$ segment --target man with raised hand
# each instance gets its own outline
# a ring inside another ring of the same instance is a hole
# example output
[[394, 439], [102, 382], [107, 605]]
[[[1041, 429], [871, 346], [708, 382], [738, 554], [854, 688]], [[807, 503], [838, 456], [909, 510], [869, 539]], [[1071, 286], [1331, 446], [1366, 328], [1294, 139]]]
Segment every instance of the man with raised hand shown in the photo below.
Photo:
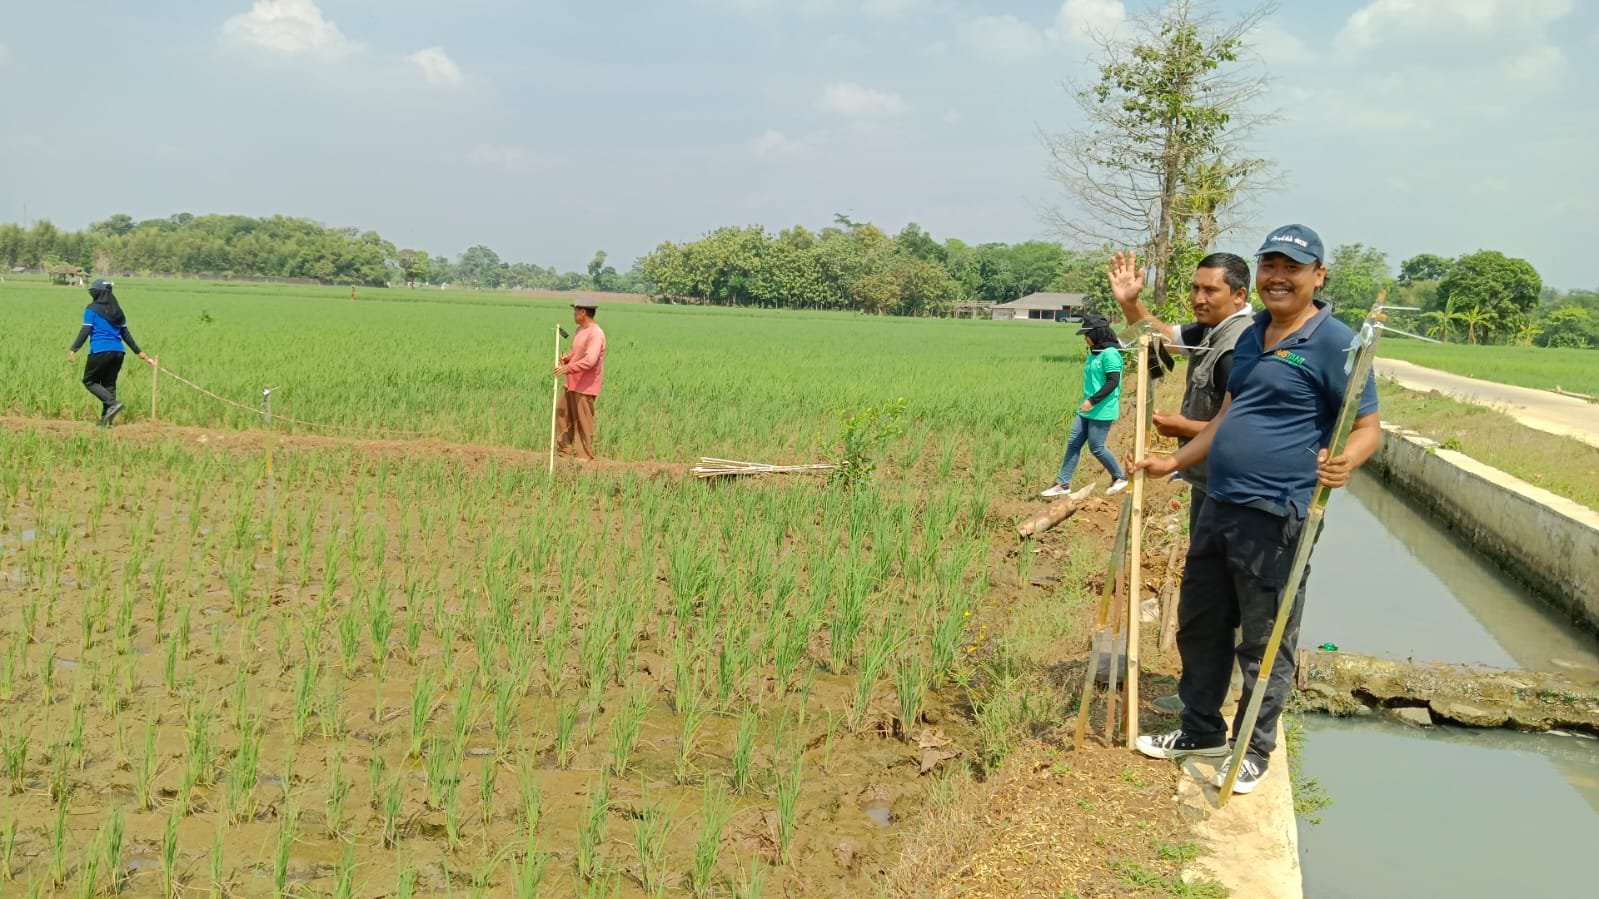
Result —
[[[1178, 693], [1184, 704], [1179, 730], [1138, 738], [1138, 751], [1155, 758], [1228, 755], [1228, 726], [1220, 712], [1235, 657], [1244, 675], [1244, 696], [1231, 728], [1235, 731], [1249, 703], [1315, 487], [1340, 488], [1381, 444], [1375, 377], [1362, 384], [1357, 418], [1342, 455], [1329, 457], [1328, 448], [1348, 383], [1346, 366], [1357, 343], [1354, 331], [1331, 316], [1331, 306], [1314, 298], [1326, 277], [1324, 245], [1314, 231], [1297, 223], [1273, 230], [1259, 249], [1256, 287], [1265, 308], [1237, 340], [1225, 398], [1215, 418], [1173, 456], [1146, 456], [1133, 466], [1159, 478], [1208, 460], [1209, 494], [1191, 534], [1179, 603], [1177, 645], [1183, 663]], [[1292, 687], [1307, 568], [1293, 592], [1291, 612], [1252, 733], [1231, 735], [1249, 742], [1234, 788], [1238, 793], [1250, 793], [1265, 774], [1282, 709]]]
[[597, 307], [591, 300], [573, 303], [574, 322], [577, 326], [570, 352], [561, 356], [553, 375], [566, 378], [563, 400], [559, 405], [556, 424], [558, 449], [561, 456], [574, 455], [579, 461], [588, 462], [594, 460], [595, 403], [603, 384], [606, 343], [604, 332], [596, 323]]
[[[1236, 339], [1251, 323], [1249, 299], [1249, 263], [1232, 253], [1212, 253], [1200, 261], [1192, 277], [1190, 295], [1194, 321], [1177, 327], [1160, 321], [1139, 301], [1145, 278], [1133, 252], [1115, 254], [1107, 271], [1113, 295], [1129, 325], [1147, 320], [1173, 352], [1189, 355], [1184, 392], [1179, 413], [1154, 411], [1153, 421], [1156, 432], [1185, 444], [1197, 436], [1220, 409], [1224, 400]], [[1190, 532], [1206, 497], [1206, 464], [1202, 461], [1181, 472], [1179, 477], [1191, 485]]]

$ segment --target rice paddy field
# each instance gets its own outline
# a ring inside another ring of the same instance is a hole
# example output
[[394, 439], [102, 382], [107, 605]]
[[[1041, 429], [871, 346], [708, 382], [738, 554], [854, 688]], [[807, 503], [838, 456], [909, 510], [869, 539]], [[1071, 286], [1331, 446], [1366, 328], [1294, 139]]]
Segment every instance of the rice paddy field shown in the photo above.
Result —
[[[87, 293], [28, 281], [0, 284], [7, 329], [0, 384], [0, 895], [643, 896], [869, 895], [896, 855], [895, 835], [950, 772], [997, 765], [1032, 698], [1006, 690], [1008, 644], [1066, 627], [1046, 611], [1018, 628], [991, 610], [1032, 580], [1029, 554], [1014, 554], [1013, 513], [1052, 478], [1079, 388], [1082, 340], [1066, 326], [629, 305], [601, 306], [610, 349], [598, 413], [600, 462], [546, 469], [554, 326], [572, 323], [562, 301], [491, 294], [321, 288], [126, 280], [116, 288], [136, 337], [164, 367], [236, 406], [162, 376], [151, 420], [151, 370], [130, 360], [123, 375], [124, 421], [106, 431], [66, 354]], [[700, 455], [767, 462], [815, 462], [841, 441], [840, 414], [904, 401], [903, 424], [874, 455], [876, 476], [849, 489], [809, 476], [702, 483], [686, 470]], [[1049, 608], [1080, 607], [1078, 588], [1064, 578]], [[278, 419], [269, 431], [256, 410], [268, 384]], [[1078, 482], [1103, 473], [1085, 459]]]

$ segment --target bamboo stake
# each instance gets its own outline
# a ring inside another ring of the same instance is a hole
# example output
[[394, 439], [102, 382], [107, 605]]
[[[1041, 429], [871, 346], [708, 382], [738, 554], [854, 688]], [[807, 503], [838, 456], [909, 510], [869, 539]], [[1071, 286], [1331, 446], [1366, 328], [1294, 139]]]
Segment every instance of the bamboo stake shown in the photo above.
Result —
[[1159, 646], [1162, 651], [1169, 651], [1174, 647], [1177, 624], [1177, 606], [1179, 598], [1182, 575], [1181, 570], [1176, 565], [1180, 545], [1174, 542], [1169, 553], [1166, 568], [1169, 580], [1166, 590], [1165, 602], [1162, 608], [1162, 623]]
[[[1129, 749], [1135, 748], [1139, 729], [1138, 705], [1139, 697], [1139, 648], [1141, 629], [1143, 583], [1142, 568], [1144, 473], [1141, 469], [1134, 473], [1131, 488], [1132, 519], [1129, 539], [1130, 555], [1128, 588], [1127, 699], [1127, 744]], [[1149, 409], [1149, 371], [1150, 337], [1147, 333], [1140, 336], [1138, 342], [1136, 385], [1135, 459], [1142, 459], [1147, 452]]]
[[[561, 378], [557, 375], [552, 375], [552, 401], [548, 469], [549, 473], [553, 475], [555, 456], [557, 411]], [[554, 359], [555, 367], [559, 367], [561, 330], [560, 326], [556, 326], [554, 337]]]
[[[1105, 739], [1107, 745], [1114, 745], [1120, 716], [1121, 689], [1118, 685], [1123, 666], [1117, 663], [1116, 650], [1118, 639], [1123, 635], [1125, 587], [1125, 549], [1117, 558], [1117, 567], [1114, 577], [1115, 588], [1113, 593], [1108, 636], [1111, 661], [1107, 678], [1107, 689]], [[1125, 500], [1127, 507], [1131, 508], [1130, 494]], [[1123, 536], [1124, 546], [1127, 538]]]
[[[1274, 626], [1264, 651], [1256, 681], [1243, 719], [1239, 724], [1226, 775], [1219, 791], [1218, 806], [1225, 806], [1232, 793], [1244, 754], [1247, 750], [1269, 679], [1299, 587], [1323, 520], [1331, 489], [1317, 483], [1299, 538], [1281, 597]], [[1359, 403], [1372, 368], [1374, 353], [1385, 319], [1382, 303], [1386, 294], [1384, 290], [1378, 297], [1359, 332], [1358, 345], [1340, 410], [1327, 451], [1330, 459], [1343, 453], [1358, 413]]]
[[152, 373], [150, 418], [153, 422], [156, 418], [157, 406], [157, 392], [160, 371], [158, 357], [151, 357]]
[[[1074, 740], [1074, 747], [1081, 750], [1086, 733], [1091, 697], [1094, 690], [1100, 655], [1098, 636], [1108, 627], [1115, 584], [1121, 568], [1121, 557], [1129, 527], [1131, 506], [1129, 497], [1124, 497], [1115, 538], [1101, 591], [1100, 601], [1096, 613], [1096, 627], [1091, 637], [1090, 658], [1079, 702]], [[1115, 648], [1112, 635], [1110, 653], [1114, 667]]]

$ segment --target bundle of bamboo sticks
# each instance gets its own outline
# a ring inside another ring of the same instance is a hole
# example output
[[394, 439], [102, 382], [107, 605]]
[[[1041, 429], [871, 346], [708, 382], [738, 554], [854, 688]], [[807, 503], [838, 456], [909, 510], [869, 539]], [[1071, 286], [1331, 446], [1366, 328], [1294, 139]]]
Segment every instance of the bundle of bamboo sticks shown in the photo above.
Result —
[[821, 463], [801, 465], [779, 465], [706, 457], [702, 457], [699, 465], [691, 470], [697, 478], [767, 474], [813, 473], [831, 472], [837, 467], [833, 464]]

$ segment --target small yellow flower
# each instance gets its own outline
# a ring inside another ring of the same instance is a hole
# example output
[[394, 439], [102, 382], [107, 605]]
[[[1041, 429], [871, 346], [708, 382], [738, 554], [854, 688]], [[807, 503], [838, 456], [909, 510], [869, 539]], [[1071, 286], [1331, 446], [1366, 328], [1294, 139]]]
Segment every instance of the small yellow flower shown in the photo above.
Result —
[[967, 611], [963, 612], [963, 617], [965, 618], [969, 618], [971, 617], [971, 613], [970, 611]]

